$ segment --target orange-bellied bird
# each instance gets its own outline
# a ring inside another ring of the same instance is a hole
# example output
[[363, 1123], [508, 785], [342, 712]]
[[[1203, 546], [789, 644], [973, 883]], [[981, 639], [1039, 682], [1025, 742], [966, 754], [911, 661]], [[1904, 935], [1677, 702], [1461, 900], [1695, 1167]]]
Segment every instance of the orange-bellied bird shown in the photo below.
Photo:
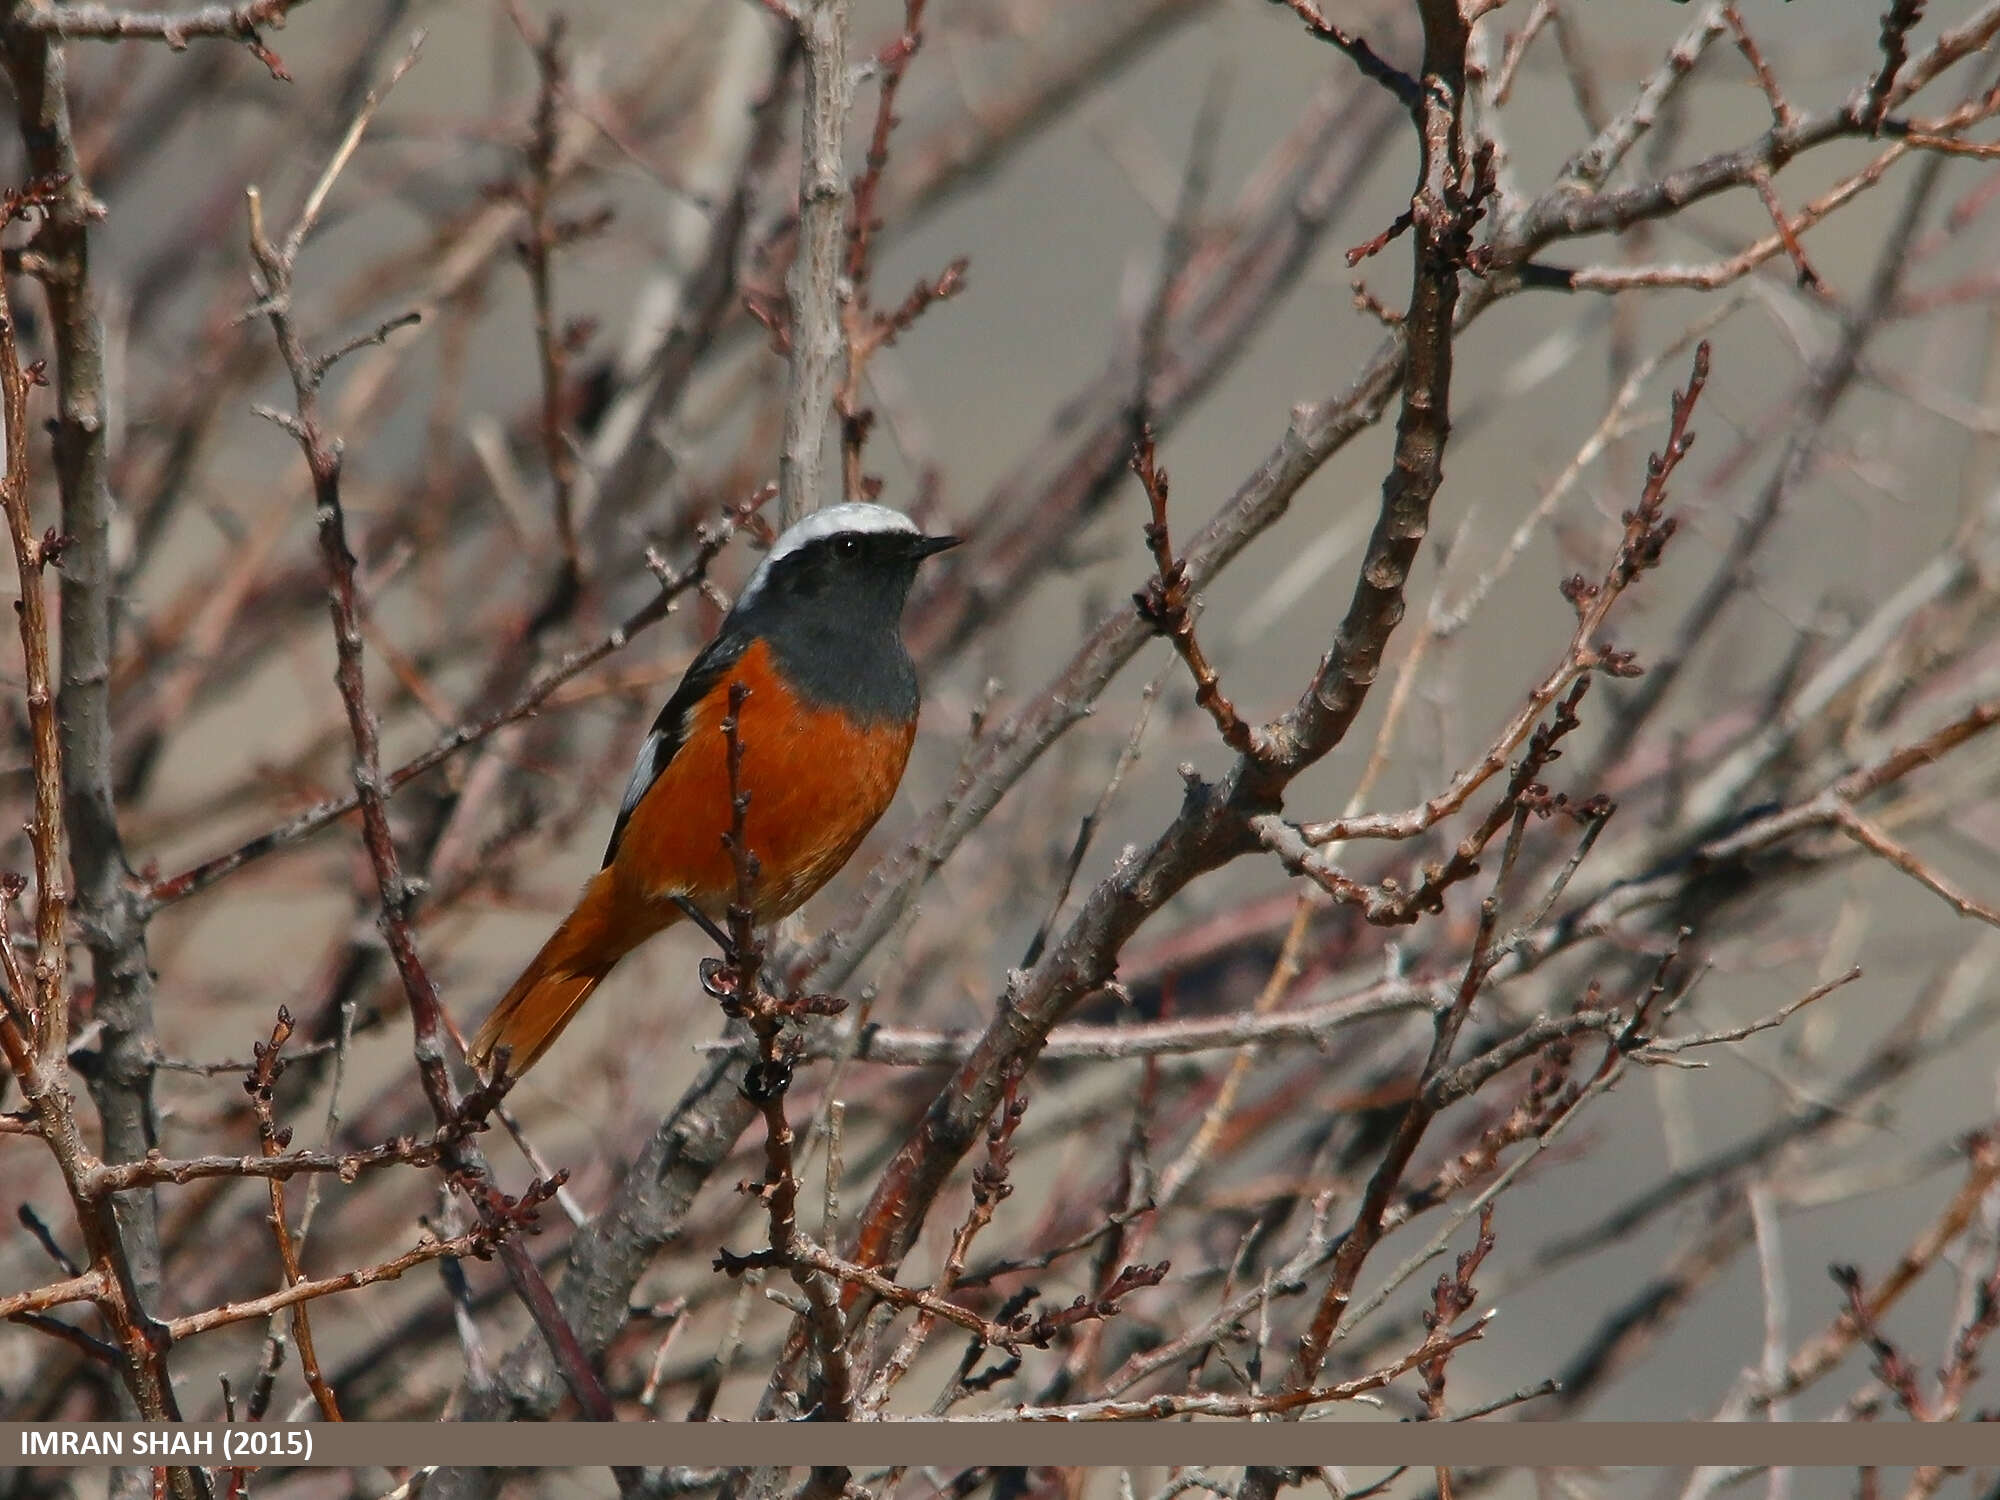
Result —
[[586, 885], [578, 902], [487, 1018], [470, 1047], [467, 1060], [483, 1070], [500, 1047], [510, 1049], [509, 1071], [518, 1075], [539, 1059], [593, 991], [627, 953], [683, 916], [677, 897], [718, 918], [736, 896], [736, 873], [723, 839], [733, 824], [725, 731], [733, 683], [748, 689], [739, 713], [745, 843], [758, 862], [753, 918], [764, 925], [792, 913], [841, 868], [891, 802], [913, 743], [919, 705], [918, 680], [899, 631], [902, 609], [921, 561], [958, 543], [955, 537], [927, 536], [901, 511], [850, 502], [814, 512], [782, 533], [661, 711], [640, 750], [600, 870]]

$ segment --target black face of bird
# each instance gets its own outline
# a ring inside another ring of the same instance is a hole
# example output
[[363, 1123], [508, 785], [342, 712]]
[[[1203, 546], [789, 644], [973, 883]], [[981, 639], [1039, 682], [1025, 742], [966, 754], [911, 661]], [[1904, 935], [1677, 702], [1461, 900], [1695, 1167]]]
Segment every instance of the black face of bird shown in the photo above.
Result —
[[923, 560], [957, 544], [957, 538], [924, 536], [902, 513], [872, 505], [844, 505], [817, 512], [781, 535], [736, 602], [722, 638], [765, 640], [792, 687], [811, 702], [836, 705], [865, 720], [891, 722], [913, 719], [918, 709], [918, 678], [901, 639], [900, 619], [915, 573]]
[[737, 606], [746, 625], [781, 620], [792, 626], [830, 627], [841, 633], [895, 628], [921, 561], [958, 544], [958, 538], [925, 536], [913, 530], [841, 530], [805, 541], [780, 554], [774, 554]]

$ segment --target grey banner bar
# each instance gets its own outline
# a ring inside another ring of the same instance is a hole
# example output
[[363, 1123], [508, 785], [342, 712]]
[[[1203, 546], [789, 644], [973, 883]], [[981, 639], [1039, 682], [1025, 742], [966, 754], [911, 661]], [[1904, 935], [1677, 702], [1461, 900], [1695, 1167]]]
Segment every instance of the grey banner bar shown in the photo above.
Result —
[[1378, 1465], [1679, 1467], [1692, 1464], [1822, 1466], [1992, 1465], [2000, 1462], [2000, 1426], [1985, 1424], [1474, 1423], [1461, 1425], [1360, 1422], [1253, 1424], [1243, 1422], [1047, 1424], [915, 1421], [847, 1424], [779, 1423], [454, 1424], [404, 1423], [165, 1427], [142, 1424], [0, 1424], [0, 1465], [57, 1466], [191, 1462], [200, 1464], [575, 1467], [614, 1465], [771, 1466], [918, 1464], [944, 1466]]

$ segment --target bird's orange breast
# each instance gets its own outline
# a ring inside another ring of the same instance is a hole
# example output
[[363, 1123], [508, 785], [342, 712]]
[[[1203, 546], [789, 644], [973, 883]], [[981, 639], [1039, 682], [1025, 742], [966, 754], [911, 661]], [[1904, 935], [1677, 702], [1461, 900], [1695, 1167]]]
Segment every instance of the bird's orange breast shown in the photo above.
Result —
[[763, 924], [791, 913], [842, 867], [892, 800], [914, 740], [915, 723], [866, 722], [798, 698], [775, 672], [769, 647], [754, 642], [693, 710], [683, 742], [636, 804], [612, 860], [613, 877], [624, 900], [655, 905], [681, 895], [716, 916], [735, 898], [735, 869], [722, 840], [731, 827], [731, 790], [723, 721], [729, 713], [730, 684], [740, 682], [749, 690], [739, 713], [742, 788], [751, 794], [745, 821], [747, 843], [761, 865], [755, 892], [756, 919]]

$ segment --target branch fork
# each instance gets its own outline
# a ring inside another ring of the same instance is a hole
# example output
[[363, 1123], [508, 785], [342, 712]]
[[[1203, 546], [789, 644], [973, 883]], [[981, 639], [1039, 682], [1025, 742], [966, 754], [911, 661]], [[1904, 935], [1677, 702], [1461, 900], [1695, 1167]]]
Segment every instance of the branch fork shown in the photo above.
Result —
[[1150, 505], [1151, 519], [1143, 530], [1156, 565], [1156, 576], [1132, 598], [1140, 615], [1157, 633], [1170, 639], [1195, 682], [1195, 702], [1211, 717], [1226, 745], [1237, 753], [1255, 759], [1261, 755], [1260, 738], [1221, 689], [1219, 677], [1197, 641], [1194, 625], [1194, 603], [1187, 562], [1174, 556], [1167, 514], [1169, 480], [1166, 471], [1158, 467], [1151, 425], [1143, 425], [1129, 463], [1141, 483]]

